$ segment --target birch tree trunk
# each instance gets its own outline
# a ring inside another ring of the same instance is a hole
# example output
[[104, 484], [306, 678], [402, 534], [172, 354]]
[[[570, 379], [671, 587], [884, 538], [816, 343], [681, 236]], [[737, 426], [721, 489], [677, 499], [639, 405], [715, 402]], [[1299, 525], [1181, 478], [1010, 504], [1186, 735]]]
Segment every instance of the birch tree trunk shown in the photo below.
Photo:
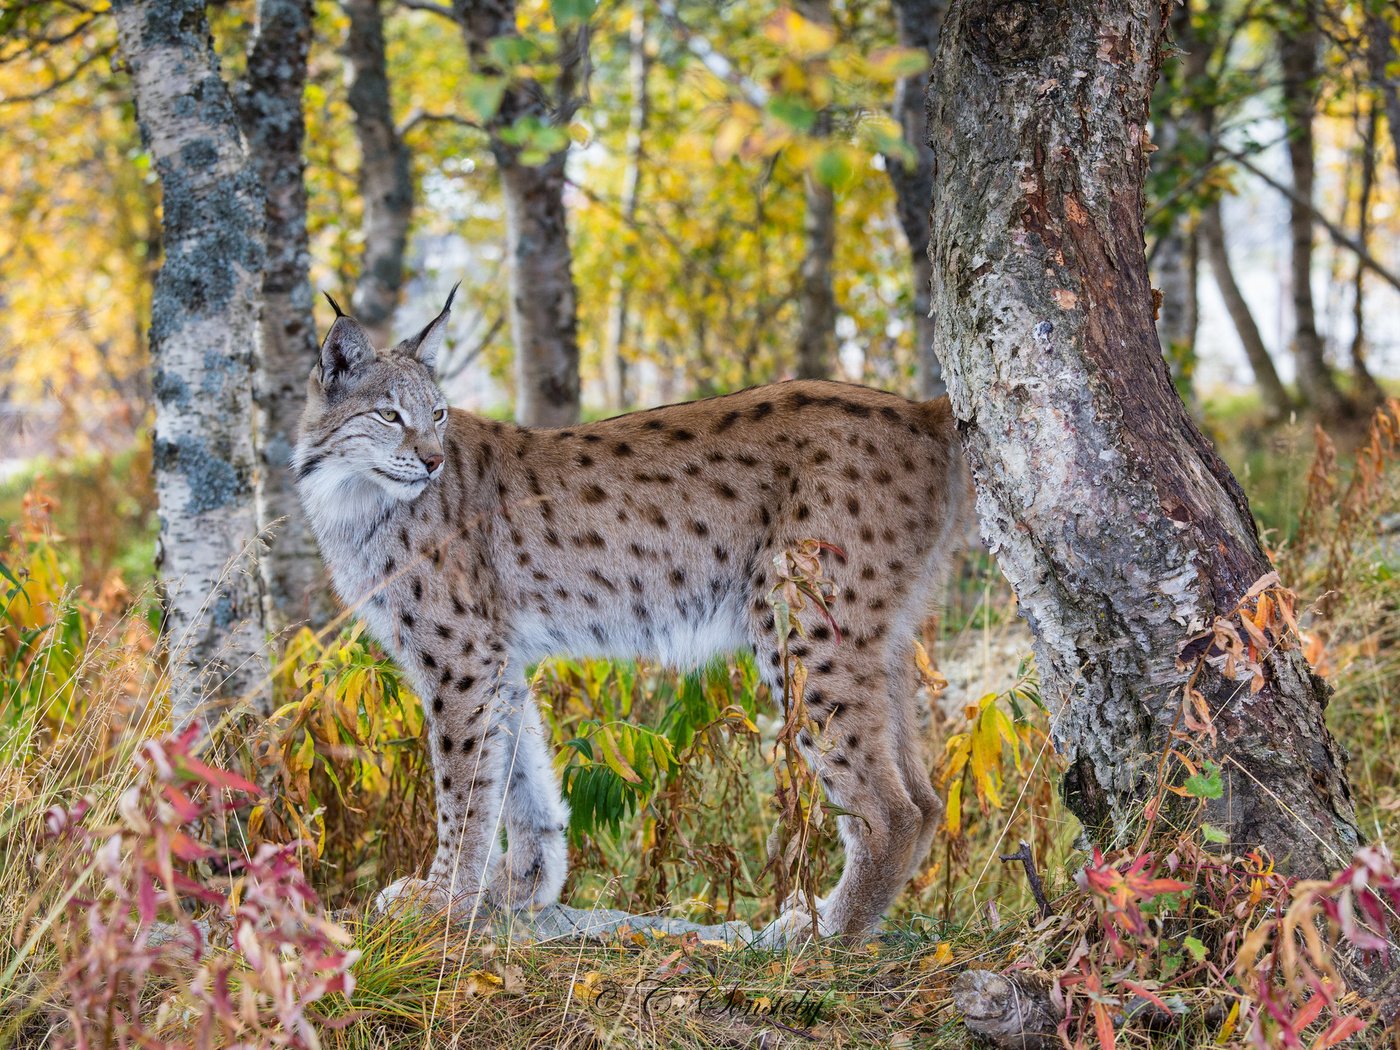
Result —
[[1295, 322], [1294, 351], [1299, 389], [1303, 397], [1324, 419], [1339, 419], [1349, 414], [1350, 407], [1326, 364], [1323, 342], [1317, 330], [1311, 279], [1313, 253], [1314, 139], [1312, 126], [1320, 37], [1310, 12], [1304, 11], [1279, 28], [1279, 46], [1282, 70], [1283, 114], [1288, 133], [1287, 147], [1295, 197], [1290, 198], [1291, 286]]
[[[929, 146], [925, 97], [929, 74], [925, 71], [901, 79], [896, 86], [893, 114], [914, 157], [913, 164], [891, 155], [885, 158], [887, 172], [895, 194], [897, 216], [910, 249], [913, 293], [917, 391], [920, 398], [933, 399], [946, 393], [940, 361], [934, 351], [935, 321], [930, 315], [930, 286], [932, 270], [928, 252], [929, 230], [929, 207], [933, 177], [933, 152]], [[923, 51], [932, 59], [936, 52], [940, 27], [946, 6], [943, 0], [894, 0], [898, 44]]]
[[363, 206], [362, 227], [364, 245], [358, 282], [352, 296], [353, 312], [370, 333], [377, 347], [392, 344], [391, 326], [403, 282], [405, 252], [414, 203], [410, 158], [394, 121], [386, 63], [383, 15], [379, 0], [341, 0], [350, 22], [343, 49], [348, 77], [348, 95], [361, 155], [358, 185]]
[[[798, 302], [797, 377], [801, 379], [830, 379], [836, 363], [836, 306], [832, 270], [835, 248], [836, 220], [834, 191], [809, 168], [805, 176], [804, 253], [801, 264]], [[803, 18], [815, 24], [830, 26], [832, 20], [829, 0], [798, 0], [795, 6]], [[819, 139], [830, 135], [832, 125], [830, 112], [824, 111], [818, 114], [812, 134]]]
[[[630, 233], [635, 230], [645, 152], [645, 134], [649, 116], [649, 78], [650, 61], [647, 52], [646, 0], [634, 0], [629, 35], [629, 80], [632, 94], [626, 145], [626, 157], [621, 200], [622, 215]], [[609, 409], [620, 412], [628, 407], [627, 366], [622, 350], [626, 338], [629, 316], [629, 287], [625, 278], [619, 270], [612, 283], [602, 360], [606, 398]]]
[[236, 101], [246, 141], [264, 190], [266, 259], [261, 286], [260, 354], [255, 392], [258, 414], [258, 450], [261, 466], [258, 488], [259, 521], [263, 528], [280, 519], [263, 560], [266, 624], [274, 632], [304, 621], [318, 627], [333, 616], [334, 607], [314, 539], [302, 513], [290, 469], [307, 376], [318, 354], [308, 272], [310, 259], [306, 222], [303, 100], [313, 16], [311, 0], [260, 0], [257, 9], [257, 27]]
[[[1084, 0], [1046, 5], [1000, 0], [958, 0], [945, 24], [929, 95], [935, 165], [931, 242], [940, 355], [977, 489], [981, 526], [1031, 626], [1055, 743], [1068, 762], [1065, 798], [1096, 843], [1124, 843], [1136, 832], [1181, 711], [1186, 674], [1176, 665], [1186, 637], [1232, 612], [1250, 586], [1270, 571], [1243, 492], [1177, 398], [1156, 338], [1143, 241], [1142, 206], [1148, 102], [1158, 70], [1167, 3], [1160, 0]], [[1342, 753], [1322, 721], [1327, 689], [1294, 649], [1269, 656], [1264, 688], [1256, 694], [1207, 668], [1197, 679], [1220, 736], [1198, 745], [1221, 766], [1224, 796], [1206, 803], [1205, 817], [1239, 847], [1262, 842], [1290, 872], [1316, 874], [1333, 867], [1358, 841]]]
[[1293, 408], [1293, 399], [1281, 381], [1247, 302], [1233, 272], [1225, 239], [1220, 203], [1216, 199], [1203, 210], [1198, 229], [1214, 277], [1251, 367], [1264, 404], [1273, 418], [1282, 419]]
[[142, 138], [153, 159], [162, 189], [164, 259], [154, 285], [150, 339], [157, 415], [153, 458], [161, 520], [157, 562], [164, 588], [173, 720], [179, 725], [195, 717], [205, 700], [266, 696], [267, 675], [262, 604], [255, 555], [258, 527], [254, 495], [253, 380], [263, 248], [264, 202], [259, 177], [246, 157], [233, 104], [219, 71], [202, 0], [118, 0], [113, 5], [121, 56], [131, 76]]
[[453, 11], [462, 28], [475, 73], [510, 78], [500, 105], [488, 126], [505, 206], [510, 288], [510, 317], [515, 351], [516, 421], [530, 426], [561, 426], [577, 421], [579, 412], [579, 387], [576, 296], [564, 198], [566, 149], [555, 152], [538, 165], [524, 163], [520, 146], [507, 141], [501, 133], [526, 116], [555, 125], [567, 125], [578, 102], [573, 95], [587, 60], [587, 29], [561, 30], [560, 74], [552, 100], [539, 84], [500, 66], [491, 44], [516, 35], [514, 0], [454, 0]]

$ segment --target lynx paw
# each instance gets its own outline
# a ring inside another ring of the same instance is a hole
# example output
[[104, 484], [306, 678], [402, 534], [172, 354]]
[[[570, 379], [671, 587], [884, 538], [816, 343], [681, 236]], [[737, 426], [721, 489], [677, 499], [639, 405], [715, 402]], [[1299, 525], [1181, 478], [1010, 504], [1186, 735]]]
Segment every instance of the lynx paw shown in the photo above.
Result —
[[462, 894], [454, 898], [444, 886], [433, 881], [404, 877], [383, 889], [374, 897], [374, 907], [377, 913], [416, 913], [432, 915], [448, 912], [454, 923], [470, 922], [486, 915], [487, 910], [478, 894]]
[[[811, 917], [806, 901], [789, 899], [776, 919], [761, 931], [754, 942], [755, 946], [774, 950], [799, 947], [814, 938]], [[831, 917], [831, 906], [828, 898], [816, 897], [817, 924], [816, 939], [834, 936], [838, 932]]]
[[522, 848], [510, 846], [502, 857], [488, 887], [487, 896], [492, 906], [512, 911], [540, 907], [557, 902], [567, 874], [567, 855], [563, 839], [561, 835], [556, 840], [538, 841]]

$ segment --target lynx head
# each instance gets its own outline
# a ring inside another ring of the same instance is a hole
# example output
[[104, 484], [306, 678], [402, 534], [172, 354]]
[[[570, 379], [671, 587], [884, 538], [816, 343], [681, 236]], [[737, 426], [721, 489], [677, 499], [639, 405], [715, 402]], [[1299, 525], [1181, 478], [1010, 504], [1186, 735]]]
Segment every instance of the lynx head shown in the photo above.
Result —
[[326, 336], [310, 376], [293, 464], [301, 498], [314, 522], [321, 515], [345, 516], [365, 503], [414, 499], [442, 472], [443, 440], [448, 418], [446, 400], [435, 381], [433, 370], [449, 317], [455, 286], [441, 312], [422, 331], [387, 350], [375, 350], [364, 327], [330, 300], [338, 315]]

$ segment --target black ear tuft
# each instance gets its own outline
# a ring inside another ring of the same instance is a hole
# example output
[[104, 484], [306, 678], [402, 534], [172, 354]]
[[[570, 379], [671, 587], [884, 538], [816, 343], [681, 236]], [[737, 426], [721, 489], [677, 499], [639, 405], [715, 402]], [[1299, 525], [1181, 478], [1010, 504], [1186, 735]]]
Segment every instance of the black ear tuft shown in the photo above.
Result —
[[321, 383], [328, 387], [355, 372], [374, 360], [375, 354], [368, 334], [356, 319], [342, 313], [331, 326], [323, 342], [320, 353]]
[[404, 340], [395, 347], [395, 352], [413, 356], [430, 369], [434, 368], [443, 340], [453, 300], [460, 285], [459, 281], [453, 287], [440, 313], [422, 330], [414, 336]]
[[340, 307], [334, 298], [327, 292], [322, 293], [335, 312], [337, 318], [348, 316]]

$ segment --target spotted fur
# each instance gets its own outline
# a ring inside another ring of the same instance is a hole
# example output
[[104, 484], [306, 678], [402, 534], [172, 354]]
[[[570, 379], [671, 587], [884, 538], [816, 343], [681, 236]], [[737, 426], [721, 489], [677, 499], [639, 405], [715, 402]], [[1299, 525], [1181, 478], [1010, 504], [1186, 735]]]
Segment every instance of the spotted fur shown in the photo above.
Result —
[[[823, 539], [844, 553], [825, 554], [839, 632], [814, 622], [793, 650], [808, 666], [807, 703], [823, 731], [806, 749], [832, 802], [855, 815], [839, 818], [848, 859], [841, 880], [821, 906], [820, 933], [867, 934], [927, 853], [943, 806], [932, 788], [915, 724], [913, 637], [970, 512], [970, 492], [947, 399], [919, 404], [876, 390], [828, 382], [789, 382], [562, 429], [527, 429], [447, 408], [431, 372], [447, 309], [422, 332], [389, 351], [375, 351], [353, 318], [336, 319], [311, 378], [295, 461], [299, 490], [337, 590], [399, 662], [426, 704], [428, 743], [437, 780], [439, 846], [426, 886], [471, 913], [482, 901], [513, 908], [556, 900], [566, 876], [566, 810], [552, 771], [547, 740], [523, 670], [546, 655], [639, 657], [687, 668], [740, 649], [753, 650], [769, 688], [782, 690], [773, 616], [767, 598], [775, 582], [774, 556], [804, 538]], [[801, 917], [790, 910], [776, 926], [779, 936], [803, 932]], [[387, 890], [383, 900], [424, 886], [406, 881]]]

